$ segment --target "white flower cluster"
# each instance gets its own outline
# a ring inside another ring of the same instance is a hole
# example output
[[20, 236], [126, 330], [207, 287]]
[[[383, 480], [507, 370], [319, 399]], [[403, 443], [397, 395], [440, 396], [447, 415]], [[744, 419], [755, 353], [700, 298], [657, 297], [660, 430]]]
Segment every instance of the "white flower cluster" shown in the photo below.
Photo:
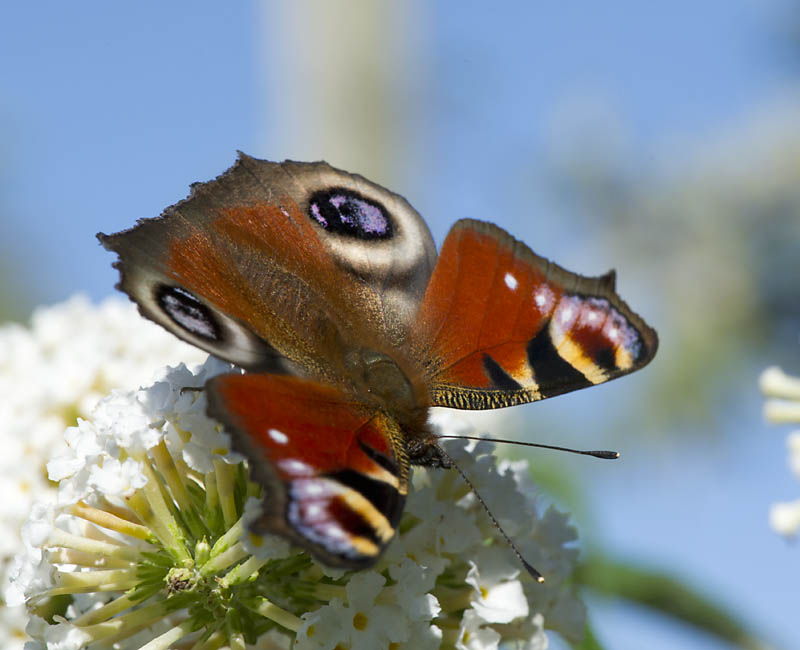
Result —
[[[762, 393], [768, 398], [764, 407], [765, 418], [771, 422], [780, 424], [789, 423], [800, 424], [800, 377], [790, 376], [777, 367], [770, 367], [763, 372], [759, 382]], [[769, 515], [770, 524], [778, 533], [788, 536], [795, 536], [800, 528], [800, 499], [789, 502], [779, 502], [772, 505]], [[789, 465], [793, 473], [800, 479], [800, 428], [789, 434], [787, 441], [789, 453]]]
[[[48, 464], [51, 479], [60, 481], [57, 505], [38, 505], [24, 528], [25, 550], [14, 566], [9, 601], [26, 600], [33, 616], [27, 630], [34, 638], [28, 649], [76, 650], [96, 642], [122, 649], [164, 650], [175, 646], [199, 648], [392, 649], [457, 648], [463, 650], [490, 650], [509, 643], [529, 650], [547, 648], [546, 626], [572, 640], [581, 638], [586, 612], [568, 582], [577, 554], [574, 529], [552, 507], [539, 516], [525, 463], [496, 462], [490, 444], [450, 441], [446, 448], [468, 476], [527, 560], [545, 575], [545, 585], [531, 580], [456, 470], [415, 470], [414, 487], [396, 538], [374, 569], [352, 573], [326, 568], [277, 538], [248, 535], [245, 527], [263, 497], [219, 426], [205, 416], [205, 395], [183, 388], [202, 386], [207, 377], [230, 367], [211, 359], [195, 373], [179, 366], [146, 390], [114, 393], [100, 402], [89, 419], [66, 431], [67, 453]], [[433, 424], [444, 433], [459, 433], [451, 416], [436, 414]]]
[[[7, 323], [0, 328], [0, 442], [3, 452], [0, 456], [0, 576], [2, 581], [11, 557], [21, 549], [20, 526], [30, 512], [34, 500], [55, 497], [55, 484], [47, 479], [45, 464], [63, 445], [63, 431], [80, 417], [87, 417], [100, 398], [115, 388], [134, 388], [151, 381], [156, 370], [183, 360], [192, 363], [200, 363], [207, 355], [181, 342], [158, 326], [139, 316], [134, 305], [123, 297], [108, 299], [99, 305], [92, 305], [84, 296], [77, 296], [61, 304], [35, 310], [29, 327]], [[17, 650], [23, 647], [26, 616], [22, 608], [0, 607], [0, 646], [5, 650]]]

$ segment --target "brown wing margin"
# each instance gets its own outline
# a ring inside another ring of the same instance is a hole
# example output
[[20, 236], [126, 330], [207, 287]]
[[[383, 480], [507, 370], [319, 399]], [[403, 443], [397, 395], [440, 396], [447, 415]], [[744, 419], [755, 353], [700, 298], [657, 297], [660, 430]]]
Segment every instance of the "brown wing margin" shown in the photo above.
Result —
[[432, 405], [466, 409], [487, 409], [535, 401], [613, 379], [643, 367], [652, 359], [657, 348], [657, 335], [615, 292], [614, 272], [598, 277], [588, 277], [570, 272], [544, 259], [494, 224], [463, 219], [454, 225], [445, 241], [422, 304], [414, 334], [414, 347], [420, 359], [429, 359], [427, 373], [430, 378]]

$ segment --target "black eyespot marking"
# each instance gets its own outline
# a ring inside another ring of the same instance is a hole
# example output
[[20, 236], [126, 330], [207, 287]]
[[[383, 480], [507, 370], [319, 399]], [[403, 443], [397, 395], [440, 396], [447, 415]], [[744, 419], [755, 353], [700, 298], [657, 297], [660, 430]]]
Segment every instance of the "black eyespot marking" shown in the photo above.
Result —
[[483, 366], [485, 371], [495, 388], [506, 391], [519, 391], [524, 388], [512, 377], [488, 354], [484, 354], [482, 360]]
[[390, 239], [393, 235], [393, 223], [386, 210], [381, 204], [365, 198], [350, 190], [342, 188], [334, 188], [316, 192], [309, 201], [309, 216], [325, 229], [338, 234], [359, 239]]
[[156, 289], [155, 296], [156, 300], [165, 313], [181, 328], [194, 335], [212, 341], [218, 341], [222, 338], [220, 325], [212, 311], [189, 292], [179, 287], [161, 285]]

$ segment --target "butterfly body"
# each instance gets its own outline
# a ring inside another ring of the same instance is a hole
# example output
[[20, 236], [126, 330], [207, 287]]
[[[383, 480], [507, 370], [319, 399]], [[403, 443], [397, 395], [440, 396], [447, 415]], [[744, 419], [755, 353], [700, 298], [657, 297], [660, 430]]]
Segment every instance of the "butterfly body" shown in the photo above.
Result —
[[210, 414], [231, 433], [235, 446], [250, 458], [253, 475], [265, 488], [263, 512], [255, 530], [282, 534], [331, 565], [356, 568], [372, 565], [394, 536], [408, 489], [410, 464], [449, 466], [426, 422], [429, 406], [481, 409], [521, 404], [605, 381], [643, 367], [655, 354], [657, 335], [615, 294], [613, 273], [593, 279], [571, 273], [539, 257], [496, 225], [464, 219], [453, 227], [438, 256], [425, 222], [403, 198], [367, 180], [320, 163], [270, 163], [241, 155], [235, 166], [213, 181], [194, 185], [190, 198], [120, 234], [98, 235], [103, 245], [119, 254], [120, 287], [139, 305], [140, 312], [184, 339], [249, 371], [219, 376], [206, 383]]

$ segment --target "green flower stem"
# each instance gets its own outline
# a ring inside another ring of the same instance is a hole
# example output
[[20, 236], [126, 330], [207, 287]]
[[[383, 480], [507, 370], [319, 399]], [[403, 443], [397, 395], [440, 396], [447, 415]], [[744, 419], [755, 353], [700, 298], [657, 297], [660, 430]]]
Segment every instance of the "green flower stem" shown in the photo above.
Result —
[[140, 648], [140, 650], [167, 650], [175, 643], [185, 636], [191, 633], [192, 629], [192, 624], [191, 620], [187, 620], [171, 630], [157, 637]]
[[217, 480], [215, 471], [212, 470], [204, 475], [204, 481], [206, 498], [206, 502], [205, 504], [207, 513], [216, 513], [220, 510], [219, 495], [217, 487]]
[[202, 566], [199, 570], [201, 576], [207, 577], [223, 571], [248, 556], [248, 552], [241, 543], [237, 543], [218, 555], [212, 555], [211, 559]]
[[137, 561], [140, 556], [140, 549], [128, 546], [122, 546], [113, 543], [91, 539], [72, 534], [54, 527], [48, 539], [47, 546], [60, 547], [123, 560], [133, 562]]
[[81, 551], [63, 548], [48, 549], [48, 559], [51, 564], [71, 564], [92, 569], [122, 569], [131, 567], [133, 563], [129, 561], [105, 556], [103, 557]]
[[[439, 650], [446, 650], [455, 649], [456, 644], [459, 640], [459, 626], [452, 627], [450, 626], [444, 626], [440, 625], [439, 619], [436, 619], [436, 623], [442, 630], [442, 642]], [[465, 643], [470, 639], [462, 639]]]
[[133, 606], [136, 602], [127, 595], [122, 595], [96, 609], [88, 611], [73, 621], [76, 626], [83, 627], [96, 624], [108, 619]]
[[157, 540], [150, 530], [146, 527], [124, 519], [104, 510], [92, 507], [82, 502], [72, 505], [71, 514], [97, 525], [108, 530], [112, 530], [145, 541], [153, 543]]
[[54, 581], [57, 586], [49, 591], [48, 595], [55, 595], [77, 593], [86, 593], [94, 591], [102, 592], [113, 591], [124, 591], [137, 585], [139, 581], [135, 569], [117, 569], [113, 570], [101, 570], [89, 572], [69, 572], [55, 571]]
[[323, 583], [319, 583], [313, 586], [313, 594], [315, 598], [324, 601], [328, 601], [338, 597], [347, 603], [347, 594], [345, 586], [334, 585]]
[[214, 466], [217, 477], [217, 490], [219, 495], [220, 505], [223, 515], [224, 524], [227, 529], [233, 526], [237, 519], [234, 490], [235, 486], [235, 468], [231, 465], [221, 460], [215, 459]]
[[299, 631], [302, 625], [302, 620], [298, 617], [274, 604], [266, 598], [260, 597], [251, 603], [245, 603], [250, 609], [256, 613], [277, 623], [283, 627], [296, 633]]
[[241, 633], [230, 633], [229, 636], [229, 641], [228, 645], [231, 650], [246, 650], [246, 645], [244, 637]]
[[227, 637], [218, 630], [210, 635], [208, 639], [199, 641], [191, 647], [191, 650], [217, 650], [227, 643]]
[[210, 532], [203, 525], [197, 513], [193, 507], [191, 499], [184, 483], [173, 461], [172, 456], [167, 449], [165, 441], [161, 440], [159, 444], [152, 448], [151, 451], [157, 467], [166, 482], [172, 497], [175, 501], [179, 510], [191, 533], [195, 539], [202, 537]]
[[266, 564], [268, 560], [252, 556], [241, 564], [235, 567], [219, 581], [221, 587], [228, 588], [234, 585], [244, 582], [257, 573], [261, 567]]
[[211, 556], [212, 558], [226, 551], [232, 546], [238, 543], [243, 534], [244, 530], [243, 519], [239, 518], [214, 544], [211, 550]]
[[449, 612], [462, 610], [470, 607], [470, 604], [474, 594], [474, 591], [471, 586], [461, 589], [454, 589], [442, 585], [437, 587], [437, 598], [443, 610]]
[[161, 492], [158, 480], [149, 463], [146, 459], [140, 459], [143, 471], [148, 480], [145, 486], [126, 499], [126, 503], [132, 508], [139, 518], [158, 538], [163, 547], [183, 566], [192, 566], [191, 557], [184, 543], [180, 528], [167, 505]]
[[147, 605], [112, 619], [81, 627], [81, 631], [90, 636], [93, 642], [104, 640], [108, 642], [112, 640], [117, 641], [131, 636], [141, 630], [157, 622], [168, 614], [167, 602], [162, 600]]

